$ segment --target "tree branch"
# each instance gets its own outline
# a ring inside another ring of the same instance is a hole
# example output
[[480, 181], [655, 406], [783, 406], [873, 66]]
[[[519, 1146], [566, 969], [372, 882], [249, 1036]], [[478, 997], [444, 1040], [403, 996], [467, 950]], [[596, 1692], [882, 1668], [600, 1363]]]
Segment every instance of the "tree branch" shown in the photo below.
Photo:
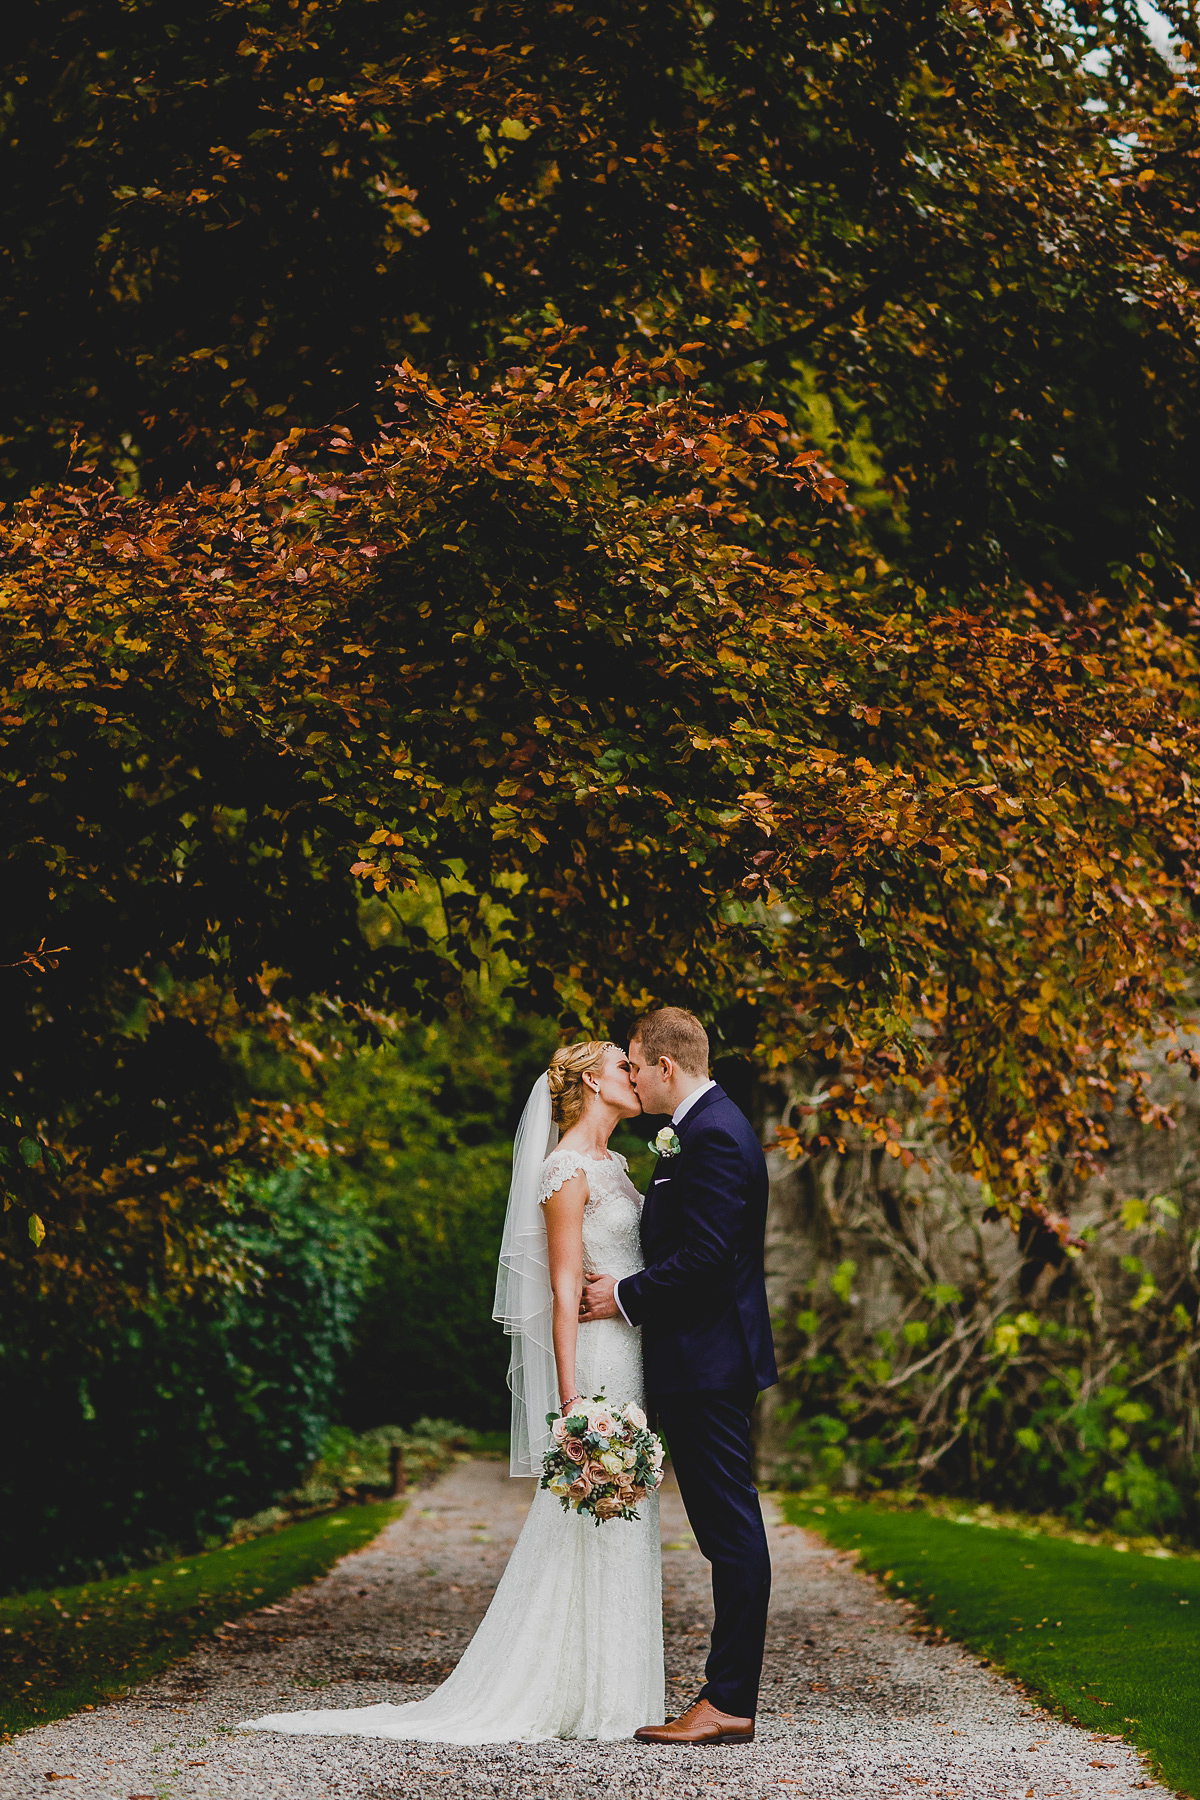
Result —
[[898, 277], [899, 269], [897, 265], [881, 273], [857, 293], [826, 308], [808, 323], [765, 345], [758, 345], [746, 352], [737, 354], [704, 375], [705, 382], [714, 382], [752, 363], [764, 362], [773, 368], [785, 357], [820, 336], [826, 329], [873, 305], [881, 305]]

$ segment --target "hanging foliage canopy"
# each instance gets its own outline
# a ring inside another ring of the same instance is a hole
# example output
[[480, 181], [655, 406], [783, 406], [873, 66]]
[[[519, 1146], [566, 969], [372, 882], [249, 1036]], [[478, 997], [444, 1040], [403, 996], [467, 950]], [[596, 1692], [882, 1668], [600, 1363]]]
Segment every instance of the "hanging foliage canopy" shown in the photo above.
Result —
[[[1125, 10], [1044, 16], [1002, 4], [831, 11], [827, 6], [478, 6], [389, 14], [364, 0], [304, 7], [279, 3], [204, 9], [183, 27], [160, 5], [34, 15], [13, 63], [7, 290], [9, 504], [0, 608], [12, 1060], [5, 1176], [47, 1286], [94, 1297], [227, 1276], [208, 1226], [231, 1164], [273, 1163], [322, 1123], [246, 1092], [222, 1047], [253, 1020], [301, 1056], [291, 999], [322, 992], [346, 1009], [434, 1009], [503, 932], [536, 1004], [591, 1025], [658, 997], [691, 1001], [768, 1059], [819, 1053], [831, 1069], [813, 1140], [863, 1117], [902, 1155], [874, 1100], [885, 1080], [932, 1084], [957, 1149], [1005, 1204], [1050, 1213], [1053, 1160], [1094, 1157], [1135, 1041], [1176, 1019], [1194, 946], [1195, 496], [1194, 91], [1186, 55], [1164, 62]], [[361, 898], [441, 881], [454, 956], [410, 928], [372, 949], [357, 926]]]
[[[811, 453], [782, 461], [778, 415], [720, 416], [688, 394], [688, 365], [572, 369], [573, 344], [551, 343], [484, 392], [447, 397], [406, 367], [388, 388], [395, 422], [367, 446], [298, 437], [223, 485], [147, 503], [96, 490], [18, 508], [8, 534], [9, 760], [37, 775], [19, 802], [38, 827], [9, 865], [23, 927], [69, 941], [73, 952], [42, 980], [19, 1063], [45, 1083], [68, 1034], [92, 1104], [56, 1133], [58, 1203], [80, 1221], [96, 1202], [155, 1215], [236, 1158], [278, 1154], [281, 1121], [243, 1108], [239, 1130], [215, 1141], [174, 1091], [166, 1045], [187, 1065], [230, 1008], [267, 1007], [273, 980], [417, 1010], [438, 998], [452, 965], [410, 938], [369, 959], [354, 925], [354, 890], [386, 894], [433, 875], [466, 882], [450, 914], [468, 965], [488, 908], [504, 907], [536, 1000], [593, 1021], [671, 990], [716, 1008], [739, 996], [755, 1002], [761, 1048], [780, 1059], [814, 1047], [917, 1080], [938, 1045], [950, 1127], [999, 1192], [1036, 1200], [1038, 1166], [1065, 1130], [1078, 1138], [1136, 1036], [1171, 1012], [1192, 938], [1185, 907], [1195, 847], [1180, 825], [1196, 752], [1187, 710], [1193, 656], [1149, 602], [1072, 614], [1031, 600], [1024, 620], [935, 609], [905, 582], [838, 585], [801, 557], [773, 563], [740, 540], [753, 511], [764, 530], [777, 486], [833, 499], [840, 485]], [[133, 1150], [128, 1063], [137, 1060], [160, 1147]], [[113, 1067], [114, 1033], [131, 1047]]]

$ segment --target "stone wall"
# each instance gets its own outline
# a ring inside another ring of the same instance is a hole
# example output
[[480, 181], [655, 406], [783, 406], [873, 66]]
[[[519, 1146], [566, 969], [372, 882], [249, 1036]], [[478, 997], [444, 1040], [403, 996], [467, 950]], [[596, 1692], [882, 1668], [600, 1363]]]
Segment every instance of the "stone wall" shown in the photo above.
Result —
[[[923, 1112], [909, 1110], [903, 1142], [918, 1157], [908, 1169], [874, 1144], [851, 1138], [846, 1154], [790, 1162], [779, 1149], [768, 1153], [771, 1187], [766, 1266], [781, 1367], [800, 1371], [762, 1399], [758, 1424], [760, 1466], [765, 1477], [789, 1472], [795, 1424], [785, 1416], [788, 1402], [808, 1391], [805, 1359], [835, 1350], [844, 1363], [876, 1370], [858, 1383], [864, 1397], [894, 1411], [908, 1400], [926, 1435], [922, 1471], [935, 1485], [950, 1441], [998, 1367], [1009, 1384], [1024, 1371], [1029, 1409], [1036, 1408], [1036, 1388], [1075, 1368], [1086, 1399], [1131, 1352], [1180, 1360], [1174, 1398], [1159, 1391], [1156, 1403], [1176, 1409], [1172, 1429], [1196, 1450], [1196, 1266], [1200, 1248], [1200, 1092], [1182, 1065], [1167, 1065], [1164, 1047], [1146, 1057], [1154, 1100], [1171, 1109], [1174, 1129], [1149, 1129], [1116, 1110], [1110, 1120], [1113, 1147], [1102, 1175], [1080, 1184], [1068, 1171], [1061, 1179], [1073, 1225], [1090, 1242], [1077, 1256], [1065, 1257], [1046, 1232], [1014, 1233], [1007, 1219], [985, 1223], [986, 1199], [976, 1182], [955, 1172]], [[806, 1088], [803, 1073], [768, 1097], [764, 1142]], [[853, 1486], [859, 1476], [851, 1445], [838, 1479]], [[958, 1291], [960, 1302], [940, 1308], [927, 1297], [939, 1289]], [[1180, 1304], [1191, 1320], [1190, 1335], [1169, 1325]], [[820, 1315], [820, 1330], [796, 1328], [797, 1314]], [[927, 1328], [931, 1336], [910, 1345], [904, 1341], [905, 1326], [914, 1337]], [[1021, 1330], [1033, 1319], [1045, 1322], [1043, 1332]], [[962, 1436], [950, 1453], [961, 1459]]]

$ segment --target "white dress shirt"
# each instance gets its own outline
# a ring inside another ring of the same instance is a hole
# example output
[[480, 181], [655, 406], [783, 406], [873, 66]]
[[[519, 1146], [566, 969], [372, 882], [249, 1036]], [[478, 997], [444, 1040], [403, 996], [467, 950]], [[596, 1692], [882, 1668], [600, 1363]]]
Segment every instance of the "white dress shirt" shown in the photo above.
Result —
[[[676, 1107], [671, 1117], [671, 1125], [676, 1128], [700, 1097], [717, 1085], [713, 1079], [707, 1079], [689, 1093]], [[630, 1323], [619, 1298], [619, 1281], [614, 1288], [614, 1302], [627, 1324]]]
[[714, 1080], [708, 1079], [701, 1084], [684, 1098], [675, 1109], [671, 1119], [672, 1126], [677, 1126], [700, 1098], [708, 1091], [717, 1085]]

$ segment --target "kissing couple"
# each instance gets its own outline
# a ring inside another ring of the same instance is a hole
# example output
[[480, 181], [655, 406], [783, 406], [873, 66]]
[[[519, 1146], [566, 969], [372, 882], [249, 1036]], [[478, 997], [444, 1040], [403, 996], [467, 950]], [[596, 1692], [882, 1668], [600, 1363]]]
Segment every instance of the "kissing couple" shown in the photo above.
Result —
[[[599, 1524], [540, 1486], [490, 1607], [451, 1676], [427, 1698], [407, 1704], [284, 1713], [246, 1722], [248, 1727], [297, 1734], [352, 1735], [461, 1744], [636, 1738], [649, 1743], [746, 1743], [753, 1739], [771, 1579], [770, 1561], [752, 1465], [749, 1421], [758, 1392], [777, 1381], [762, 1265], [768, 1184], [763, 1152], [747, 1119], [709, 1075], [709, 1040], [698, 1018], [683, 1009], [664, 1006], [637, 1021], [627, 1050], [598, 1040], [559, 1049], [533, 1089], [517, 1133], [494, 1311], [511, 1338], [512, 1476], [539, 1476], [553, 1436], [547, 1415], [569, 1416], [580, 1399], [603, 1395], [610, 1406], [646, 1405], [663, 1435], [697, 1545], [711, 1565], [715, 1618], [704, 1686], [683, 1715], [666, 1723], [658, 1495], [649, 1492], [634, 1517]], [[656, 1140], [658, 1167], [644, 1199], [629, 1180], [627, 1163], [607, 1146], [615, 1126], [644, 1112], [672, 1119]]]

